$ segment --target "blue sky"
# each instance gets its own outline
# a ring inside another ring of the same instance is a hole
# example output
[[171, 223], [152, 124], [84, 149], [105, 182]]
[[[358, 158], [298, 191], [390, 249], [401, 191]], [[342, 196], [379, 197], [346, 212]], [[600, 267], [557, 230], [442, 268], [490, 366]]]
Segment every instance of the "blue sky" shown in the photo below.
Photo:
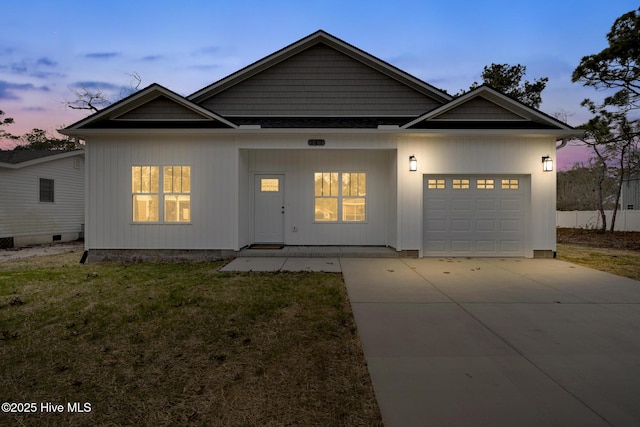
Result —
[[571, 82], [571, 73], [583, 56], [597, 52], [606, 46], [606, 34], [617, 17], [638, 7], [637, 0], [521, 0], [355, 1], [345, 0], [268, 1], [132, 0], [125, 1], [25, 0], [2, 4], [3, 23], [0, 32], [0, 109], [17, 122], [4, 130], [19, 135], [33, 128], [52, 130], [86, 117], [86, 112], [67, 109], [63, 103], [74, 98], [71, 88], [103, 89], [115, 99], [131, 82], [130, 73], [141, 75], [143, 87], [155, 82], [183, 95], [187, 95], [316, 31], [321, 29], [438, 87], [454, 93], [478, 81], [484, 66], [493, 63], [523, 64], [527, 67], [527, 80], [549, 76], [541, 110], [549, 114], [566, 112], [571, 125], [578, 125], [590, 117], [579, 103], [586, 97], [601, 99], [603, 94]]

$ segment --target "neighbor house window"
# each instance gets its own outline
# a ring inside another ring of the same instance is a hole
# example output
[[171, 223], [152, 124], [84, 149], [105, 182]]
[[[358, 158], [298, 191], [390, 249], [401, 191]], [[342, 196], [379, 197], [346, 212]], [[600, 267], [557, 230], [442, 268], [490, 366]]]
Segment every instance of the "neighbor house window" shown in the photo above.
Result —
[[164, 189], [164, 220], [167, 222], [190, 222], [190, 181], [190, 166], [165, 166], [163, 171]]
[[366, 222], [366, 173], [358, 172], [318, 172], [314, 174], [314, 219], [318, 222]]
[[190, 192], [191, 186], [191, 170], [190, 166], [133, 166], [132, 170], [133, 222], [160, 222], [160, 217], [166, 223], [189, 222], [191, 218], [190, 214], [191, 204]]
[[43, 202], [54, 203], [54, 180], [50, 179], [45, 179], [41, 178], [39, 181], [39, 201]]

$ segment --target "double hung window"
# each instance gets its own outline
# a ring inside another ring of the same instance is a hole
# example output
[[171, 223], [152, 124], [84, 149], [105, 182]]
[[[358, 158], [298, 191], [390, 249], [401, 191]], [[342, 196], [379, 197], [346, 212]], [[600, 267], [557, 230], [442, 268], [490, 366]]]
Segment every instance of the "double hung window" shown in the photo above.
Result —
[[191, 180], [191, 166], [132, 166], [133, 222], [174, 223], [190, 222], [191, 218], [190, 212], [191, 204], [190, 188]]
[[347, 223], [356, 222], [366, 222], [366, 173], [360, 172], [315, 172], [314, 177], [314, 221], [319, 222]]

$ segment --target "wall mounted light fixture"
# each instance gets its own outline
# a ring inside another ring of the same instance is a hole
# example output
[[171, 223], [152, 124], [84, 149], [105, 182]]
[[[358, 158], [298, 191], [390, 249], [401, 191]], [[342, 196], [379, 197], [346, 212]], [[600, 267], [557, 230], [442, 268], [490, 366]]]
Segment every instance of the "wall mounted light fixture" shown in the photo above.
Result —
[[412, 171], [417, 171], [417, 160], [415, 156], [413, 155], [412, 154], [409, 158], [409, 170]]
[[553, 171], [553, 160], [549, 157], [551, 156], [543, 156], [542, 158], [543, 170], [544, 172], [548, 172]]

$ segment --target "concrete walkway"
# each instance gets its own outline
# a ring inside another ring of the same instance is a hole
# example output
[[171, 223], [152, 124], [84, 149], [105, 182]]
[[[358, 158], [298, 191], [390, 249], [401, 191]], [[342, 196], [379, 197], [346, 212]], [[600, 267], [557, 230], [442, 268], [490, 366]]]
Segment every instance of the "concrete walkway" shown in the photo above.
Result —
[[223, 271], [342, 271], [385, 427], [437, 426], [539, 427], [547, 426], [640, 426], [640, 282], [555, 260], [517, 259], [449, 259], [249, 257], [233, 260]]
[[385, 427], [436, 426], [533, 426], [640, 426], [640, 282], [619, 277], [555, 260], [503, 259], [363, 259], [341, 258], [340, 262]]

